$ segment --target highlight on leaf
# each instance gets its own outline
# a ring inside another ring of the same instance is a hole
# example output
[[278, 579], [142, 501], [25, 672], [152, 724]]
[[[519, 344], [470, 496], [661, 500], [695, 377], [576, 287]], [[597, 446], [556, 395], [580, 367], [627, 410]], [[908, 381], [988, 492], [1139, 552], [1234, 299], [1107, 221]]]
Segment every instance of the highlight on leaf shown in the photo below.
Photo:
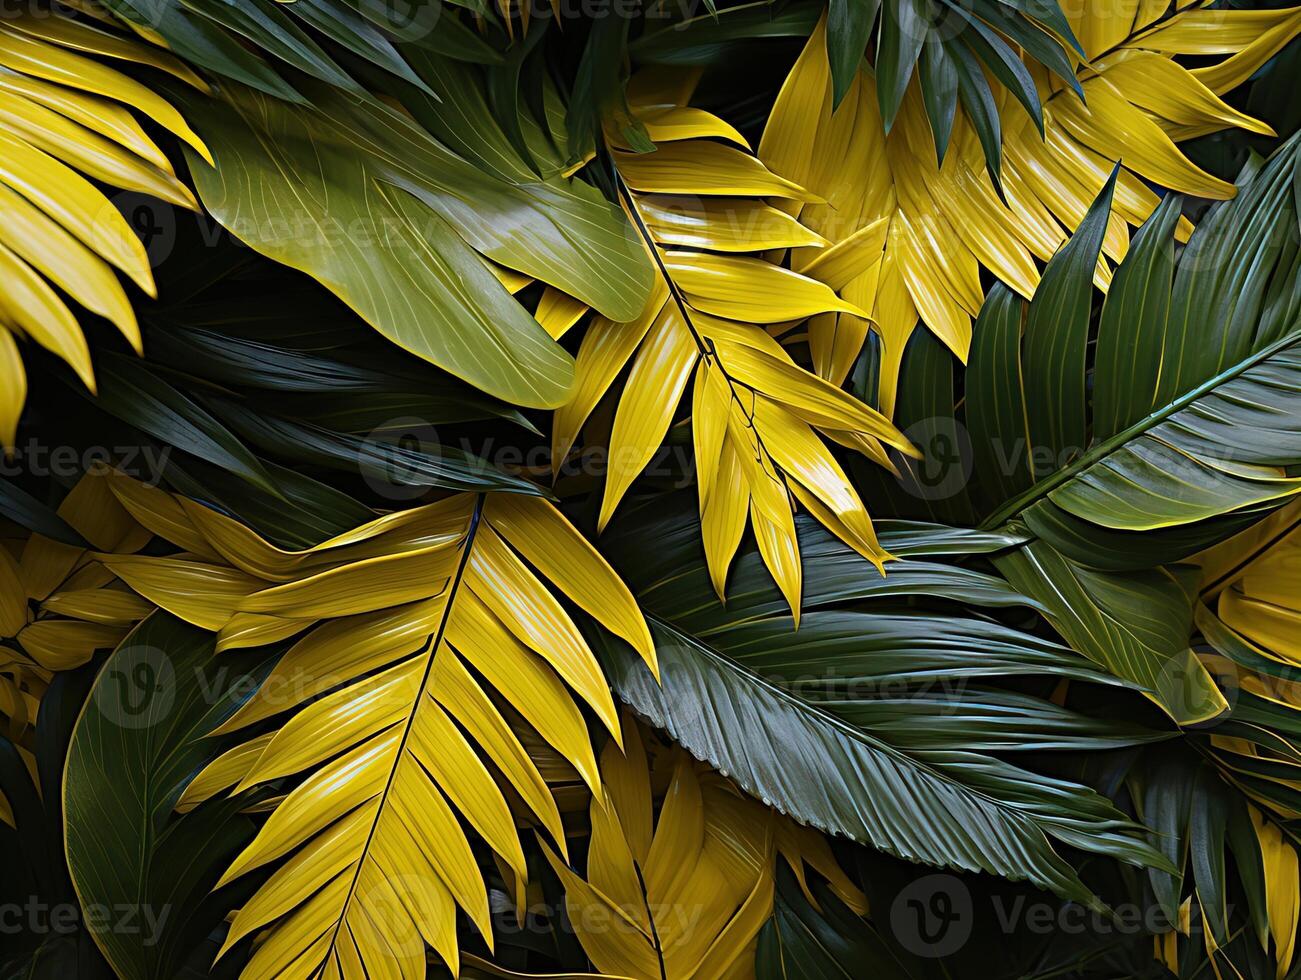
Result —
[[257, 692], [217, 733], [245, 733], [245, 738], [198, 775], [179, 804], [188, 809], [215, 795], [272, 785], [280, 801], [222, 879], [229, 882], [283, 859], [236, 915], [222, 952], [251, 935], [256, 945], [241, 977], [365, 976], [388, 972], [423, 977], [426, 943], [455, 971], [460, 960], [455, 918], [462, 910], [491, 945], [487, 892], [469, 844], [472, 830], [520, 877], [528, 877], [516, 821], [542, 828], [563, 852], [566, 840], [555, 800], [512, 726], [516, 717], [564, 756], [599, 795], [599, 777], [580, 703], [617, 737], [619, 720], [599, 665], [558, 594], [634, 645], [654, 671], [656, 658], [646, 625], [627, 590], [590, 545], [544, 500], [514, 496], [465, 494], [382, 517], [316, 547], [292, 552], [276, 548], [239, 523], [194, 502], [117, 477], [110, 485], [133, 516], [186, 551], [174, 556], [102, 556], [108, 567], [148, 598], [182, 619], [218, 633], [219, 652], [296, 637]]
[[642, 237], [659, 273], [650, 301], [636, 320], [620, 324], [598, 317], [587, 326], [578, 352], [574, 395], [556, 412], [552, 442], [554, 466], [566, 456], [588, 418], [627, 367], [610, 434], [609, 463], [599, 519], [602, 528], [664, 440], [689, 383], [692, 389], [690, 414], [703, 535], [714, 588], [722, 597], [730, 564], [748, 524], [752, 527], [768, 566], [798, 620], [802, 574], [793, 520], [795, 507], [807, 508], [847, 543], [879, 566], [890, 557], [877, 543], [869, 515], [827, 442], [837, 443], [888, 467], [886, 447], [915, 453], [905, 437], [876, 411], [797, 364], [764, 328], [768, 324], [795, 322], [830, 311], [858, 309], [836, 293], [864, 257], [855, 245], [827, 251], [821, 265], [802, 275], [768, 260], [764, 253], [793, 247], [820, 250], [822, 241], [761, 198], [804, 199], [802, 189], [777, 178], [743, 148], [710, 139], [737, 142], [737, 133], [721, 119], [687, 105], [696, 78], [648, 70], [629, 86], [632, 111], [653, 121], [647, 131], [664, 141], [651, 154], [613, 152], [616, 177], [629, 219]]
[[[836, 384], [843, 383], [871, 328], [882, 339], [879, 406], [892, 415], [903, 351], [919, 320], [965, 364], [984, 293], [979, 276], [983, 268], [1024, 298], [1032, 296], [1041, 276], [1035, 260], [1047, 261], [1077, 227], [1117, 161], [1122, 165], [1094, 282], [1105, 290], [1129, 245], [1128, 226], [1144, 222], [1160, 200], [1151, 185], [1212, 199], [1232, 198], [1234, 186], [1201, 170], [1178, 149], [1177, 142], [1231, 127], [1269, 134], [1269, 126], [1232, 108], [1220, 99], [1301, 32], [1301, 9], [1238, 11], [1192, 2], [1166, 15], [1164, 6], [1128, 0], [1118, 5], [1069, 4], [1064, 15], [1085, 52], [1065, 81], [1024, 50], [1025, 65], [1015, 61], [1017, 89], [1008, 77], [991, 81], [993, 92], [983, 113], [957, 113], [947, 151], [937, 158], [927, 71], [909, 81], [892, 127], [883, 122], [878, 95], [881, 68], [861, 67], [835, 110], [824, 24], [815, 29], [777, 97], [757, 152], [768, 169], [817, 195], [818, 202], [787, 201], [782, 207], [834, 244], [867, 236], [873, 258], [843, 286], [842, 295], [867, 314], [827, 311], [809, 321], [809, 343], [817, 373]], [[1002, 147], [997, 185], [984, 171], [990, 145]], [[799, 272], [817, 260], [818, 253], [808, 248], [794, 252], [791, 268]], [[1042, 130], [1017, 99], [1042, 102]], [[1187, 68], [1181, 56], [1223, 60]], [[936, 75], [962, 77], [960, 67], [948, 62]], [[1177, 235], [1186, 241], [1192, 226], [1181, 218]]]

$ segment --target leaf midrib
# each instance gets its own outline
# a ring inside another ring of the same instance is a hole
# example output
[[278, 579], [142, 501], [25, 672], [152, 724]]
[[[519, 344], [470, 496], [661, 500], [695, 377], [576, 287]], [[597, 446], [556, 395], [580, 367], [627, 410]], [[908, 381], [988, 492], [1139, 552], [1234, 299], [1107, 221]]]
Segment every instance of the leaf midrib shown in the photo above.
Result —
[[1092, 448], [1074, 461], [1033, 485], [1002, 506], [977, 526], [981, 530], [991, 530], [1002, 525], [1067, 482], [1121, 448], [1126, 444], [1218, 388], [1283, 350], [1301, 341], [1301, 331], [1295, 330], [1216, 375]]
[[[935, 779], [983, 801], [1001, 812], [1007, 813], [1014, 818], [1028, 821], [1035, 830], [1047, 837], [1047, 833], [1034, 819], [979, 790], [958, 781], [899, 749], [875, 738], [866, 732], [792, 694], [725, 654], [702, 641], [697, 637], [678, 628], [662, 617], [652, 612], [644, 612], [647, 619], [756, 683], [778, 698], [817, 718], [848, 737], [894, 760], [907, 764]], [[732, 777], [737, 778], [741, 775], [733, 771]]]
[[394, 761], [379, 800], [374, 819], [359, 855], [347, 895], [341, 905], [328, 948], [333, 950], [338, 939], [339, 932], [348, 915], [364, 864], [369, 858], [369, 851], [383, 815], [392, 786], [403, 760], [403, 754], [417, 714], [422, 706], [426, 690], [447, 625], [451, 617], [457, 591], [468, 563], [484, 508], [486, 494], [478, 493], [469, 521], [463, 553], [448, 589], [447, 600], [436, 632], [429, 636], [427, 661], [417, 691], [416, 699], [406, 720], [402, 736], [396, 748]]

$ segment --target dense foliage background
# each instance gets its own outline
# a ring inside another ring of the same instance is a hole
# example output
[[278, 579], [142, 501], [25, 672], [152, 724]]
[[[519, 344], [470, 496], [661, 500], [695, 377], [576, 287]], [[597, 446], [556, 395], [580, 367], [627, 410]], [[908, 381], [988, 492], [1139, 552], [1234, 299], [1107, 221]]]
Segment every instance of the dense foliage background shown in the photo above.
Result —
[[0, 19], [0, 977], [234, 978], [617, 977], [645, 978], [1296, 978], [1301, 893], [1301, 121], [1301, 8], [1285, 2], [969, 0], [553, 0], [548, 4], [446, 0], [75, 0], [7, 5]]

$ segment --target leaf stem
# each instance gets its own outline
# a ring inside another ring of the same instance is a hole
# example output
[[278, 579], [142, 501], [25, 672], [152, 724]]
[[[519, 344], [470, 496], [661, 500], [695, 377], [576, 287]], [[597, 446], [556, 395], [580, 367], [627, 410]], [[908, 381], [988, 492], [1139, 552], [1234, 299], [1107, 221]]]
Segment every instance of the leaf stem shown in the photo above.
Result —
[[1218, 374], [1091, 449], [1073, 462], [1033, 485], [1000, 508], [979, 524], [979, 529], [988, 530], [1000, 526], [1080, 473], [1122, 447], [1129, 442], [1211, 392], [1216, 388], [1233, 380], [1253, 367], [1283, 350], [1301, 341], [1301, 334], [1294, 332], [1276, 341], [1230, 368]]

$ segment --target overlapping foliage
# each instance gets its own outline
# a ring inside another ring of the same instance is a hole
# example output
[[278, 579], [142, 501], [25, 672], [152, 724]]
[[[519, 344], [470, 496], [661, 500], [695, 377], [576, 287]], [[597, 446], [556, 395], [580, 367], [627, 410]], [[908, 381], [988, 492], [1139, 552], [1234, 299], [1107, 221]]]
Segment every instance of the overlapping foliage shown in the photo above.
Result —
[[[1301, 120], [1295, 109], [1301, 9], [1292, 3], [795, 0], [686, 7], [347, 0], [78, 0], [0, 17], [0, 680], [0, 904], [31, 916], [0, 960], [0, 977], [232, 978], [629, 977], [638, 980], [821, 977], [1298, 977], [1301, 814]], [[76, 909], [67, 929], [39, 910]]]

